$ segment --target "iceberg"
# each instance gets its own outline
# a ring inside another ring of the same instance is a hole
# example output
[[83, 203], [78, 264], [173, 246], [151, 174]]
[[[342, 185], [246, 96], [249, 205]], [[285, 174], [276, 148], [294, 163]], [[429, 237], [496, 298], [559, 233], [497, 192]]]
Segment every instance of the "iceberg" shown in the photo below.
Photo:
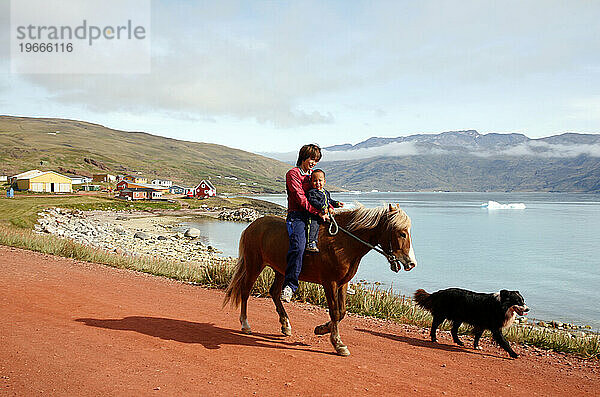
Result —
[[488, 210], [509, 209], [525, 209], [526, 205], [523, 203], [517, 203], [501, 204], [497, 202], [493, 201], [488, 201], [488, 203], [484, 203], [480, 206], [483, 208], [487, 208]]

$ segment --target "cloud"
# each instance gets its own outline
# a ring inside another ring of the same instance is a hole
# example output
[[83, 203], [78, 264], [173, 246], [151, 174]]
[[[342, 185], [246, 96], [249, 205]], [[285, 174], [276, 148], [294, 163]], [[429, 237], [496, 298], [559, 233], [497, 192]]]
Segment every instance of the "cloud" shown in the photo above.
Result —
[[282, 128], [331, 123], [336, 119], [331, 111], [305, 107], [311, 97], [345, 88], [358, 78], [351, 72], [338, 67], [342, 56], [348, 66], [361, 55], [352, 55], [349, 48], [338, 53], [334, 44], [328, 51], [316, 38], [321, 35], [328, 35], [329, 28], [326, 21], [316, 21], [311, 32], [304, 23], [313, 17], [311, 8], [297, 4], [286, 7], [268, 7], [265, 16], [253, 20], [243, 16], [241, 8], [207, 3], [174, 7], [164, 3], [156, 3], [152, 28], [152, 70], [151, 74], [77, 75], [56, 75], [44, 74], [19, 76], [35, 86], [44, 88], [52, 101], [65, 104], [80, 104], [93, 111], [100, 113], [123, 111], [138, 113], [158, 112], [171, 116], [179, 114], [185, 119], [185, 112], [201, 117], [230, 117], [236, 119], [248, 119]]
[[[323, 161], [343, 161], [364, 159], [378, 157], [398, 157], [424, 155], [450, 155], [454, 154], [463, 155], [467, 154], [479, 157], [496, 157], [500, 156], [517, 157], [531, 156], [547, 158], [568, 158], [583, 155], [594, 157], [600, 157], [600, 144], [551, 144], [539, 141], [532, 141], [504, 149], [479, 151], [474, 149], [466, 152], [449, 150], [436, 146], [427, 146], [417, 145], [411, 142], [394, 143], [363, 149], [340, 151], [331, 151], [323, 150]], [[286, 161], [293, 159], [293, 153], [270, 154], [269, 156]]]
[[470, 154], [481, 157], [506, 156], [513, 156], [517, 157], [526, 156], [530, 156], [548, 158], [567, 158], [576, 157], [581, 155], [585, 155], [593, 157], [600, 157], [600, 144], [552, 144], [541, 141], [529, 141], [531, 142], [522, 143], [506, 149], [495, 151], [482, 151], [480, 152], [474, 151]]
[[361, 149], [342, 151], [331, 151], [323, 150], [323, 161], [330, 161], [353, 160], [363, 159], [383, 156], [386, 157], [398, 157], [416, 155], [421, 154], [418, 148], [411, 142], [404, 142], [400, 143], [392, 143], [376, 147]]
[[[478, 112], [487, 123], [494, 123], [493, 116], [510, 120], [504, 107], [511, 103], [528, 114], [549, 105], [536, 100], [551, 91], [553, 97], [568, 100], [568, 88], [582, 96], [595, 85], [582, 80], [597, 81], [600, 41], [594, 40], [600, 8], [595, 2], [563, 2], [550, 0], [522, 2], [509, 0], [501, 3], [474, 1], [425, 1], [419, 2], [330, 2], [308, 1], [286, 2], [182, 2], [152, 1], [152, 73], [147, 75], [35, 75], [9, 76], [13, 79], [25, 79], [29, 85], [22, 88], [45, 92], [38, 100], [43, 105], [50, 102], [82, 108], [100, 114], [127, 112], [134, 114], [233, 122], [250, 120], [278, 128], [317, 126], [347, 121], [358, 133], [367, 130], [354, 127], [364, 125], [380, 128], [386, 121], [397, 122], [399, 113], [405, 126], [421, 130], [439, 128], [435, 120], [462, 125]], [[356, 112], [344, 110], [346, 104], [375, 110], [364, 120], [355, 121]], [[588, 120], [598, 114], [583, 108], [583, 118]], [[516, 120], [510, 127], [523, 128], [524, 120]], [[583, 76], [576, 83], [573, 76]], [[486, 119], [485, 109], [492, 115]]]

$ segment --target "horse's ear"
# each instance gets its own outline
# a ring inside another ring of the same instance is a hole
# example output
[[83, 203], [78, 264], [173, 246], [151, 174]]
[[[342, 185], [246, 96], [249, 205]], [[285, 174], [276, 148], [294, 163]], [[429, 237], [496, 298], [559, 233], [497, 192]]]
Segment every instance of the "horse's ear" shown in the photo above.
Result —
[[390, 203], [388, 208], [389, 212], [393, 212], [397, 210], [398, 208], [399, 207], [394, 204], [392, 204]]

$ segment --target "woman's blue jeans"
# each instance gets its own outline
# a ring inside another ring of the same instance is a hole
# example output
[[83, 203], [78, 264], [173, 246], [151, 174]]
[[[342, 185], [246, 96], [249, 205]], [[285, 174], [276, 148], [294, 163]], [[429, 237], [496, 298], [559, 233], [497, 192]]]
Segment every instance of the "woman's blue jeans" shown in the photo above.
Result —
[[288, 213], [286, 220], [286, 224], [289, 237], [289, 249], [286, 257], [287, 263], [284, 282], [283, 286], [290, 286], [294, 293], [298, 287], [298, 280], [302, 267], [302, 262], [306, 244], [306, 226], [307, 216], [305, 213], [295, 211]]

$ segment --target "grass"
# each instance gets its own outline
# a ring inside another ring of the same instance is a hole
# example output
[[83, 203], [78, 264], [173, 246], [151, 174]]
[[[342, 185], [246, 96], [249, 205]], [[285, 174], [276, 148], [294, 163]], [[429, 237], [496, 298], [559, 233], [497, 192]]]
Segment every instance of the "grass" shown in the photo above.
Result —
[[249, 207], [256, 208], [266, 213], [280, 214], [282, 207], [265, 201], [242, 197], [236, 198], [228, 198], [214, 197], [204, 200], [190, 199], [169, 201], [136, 201], [132, 202], [114, 198], [101, 193], [94, 195], [58, 195], [54, 196], [29, 194], [18, 192], [13, 199], [7, 199], [4, 195], [0, 196], [0, 223], [8, 223], [19, 228], [32, 229], [37, 221], [38, 215], [44, 208], [56, 207], [77, 209], [85, 211], [89, 210], [136, 211], [149, 211], [169, 209], [175, 210], [180, 209], [185, 205], [189, 208], [200, 208], [205, 205], [209, 207], [219, 207], [232, 208]]
[[38, 216], [37, 214], [46, 208], [53, 207], [70, 208], [84, 210], [140, 210], [145, 211], [159, 209], [180, 209], [179, 203], [159, 202], [148, 202], [144, 201], [132, 202], [111, 198], [100, 195], [74, 195], [64, 196], [60, 195], [52, 196], [29, 196], [17, 195], [12, 199], [8, 199], [4, 197], [0, 197], [0, 223], [8, 223], [19, 228], [32, 229], [37, 221]]
[[[30, 231], [37, 218], [37, 212], [49, 206], [95, 209], [116, 203], [110, 200], [85, 196], [81, 197], [31, 198], [0, 199], [0, 244], [120, 268], [134, 270], [213, 288], [225, 289], [234, 270], [233, 263], [184, 263], [142, 256], [127, 256], [80, 244], [70, 240], [48, 235], [41, 235]], [[417, 307], [410, 298], [396, 294], [391, 290], [382, 290], [375, 286], [370, 287], [359, 285], [355, 287], [356, 294], [347, 296], [347, 308], [349, 312], [424, 327], [431, 325], [431, 317], [429, 313]], [[507, 337], [510, 341], [554, 351], [575, 354], [585, 358], [600, 358], [600, 335], [575, 336], [569, 332], [529, 326], [514, 326], [507, 333]], [[320, 285], [301, 282], [295, 299], [323, 307], [327, 307], [324, 291]], [[272, 269], [268, 268], [261, 273], [252, 290], [253, 295], [267, 297], [274, 275]], [[468, 327], [461, 327], [461, 333], [468, 332]]]

